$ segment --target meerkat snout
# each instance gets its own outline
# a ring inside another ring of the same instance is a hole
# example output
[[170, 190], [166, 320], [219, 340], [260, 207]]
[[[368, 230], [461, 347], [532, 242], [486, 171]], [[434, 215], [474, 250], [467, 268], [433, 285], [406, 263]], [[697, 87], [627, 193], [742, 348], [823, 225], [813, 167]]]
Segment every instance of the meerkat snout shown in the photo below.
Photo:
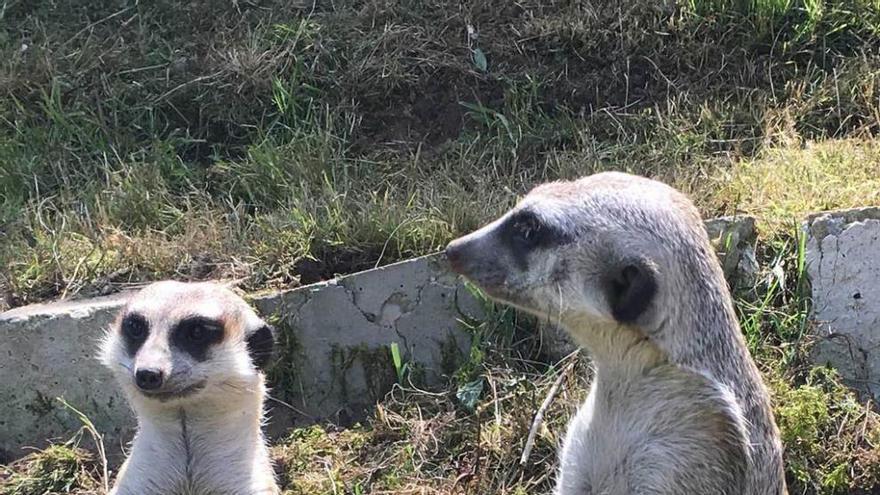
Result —
[[144, 391], [150, 391], [155, 390], [163, 384], [165, 374], [161, 369], [149, 368], [138, 368], [135, 373], [136, 383], [139, 388]]
[[242, 494], [278, 492], [262, 431], [265, 390], [263, 371], [270, 360], [274, 344], [274, 331], [241, 298], [225, 287], [211, 283], [183, 283], [168, 281], [151, 284], [130, 298], [107, 333], [102, 348], [101, 360], [113, 373], [137, 416], [138, 428], [130, 454], [117, 478], [113, 494], [219, 493]]
[[563, 326], [592, 356], [595, 373], [587, 399], [569, 425], [561, 453], [556, 495], [659, 493], [670, 495], [780, 495], [785, 493], [781, 443], [770, 405], [770, 398], [740, 332], [727, 285], [696, 208], [684, 195], [662, 183], [621, 173], [601, 173], [575, 181], [549, 183], [536, 187], [509, 212], [477, 231], [451, 242], [445, 250], [451, 268], [473, 282], [491, 297]]

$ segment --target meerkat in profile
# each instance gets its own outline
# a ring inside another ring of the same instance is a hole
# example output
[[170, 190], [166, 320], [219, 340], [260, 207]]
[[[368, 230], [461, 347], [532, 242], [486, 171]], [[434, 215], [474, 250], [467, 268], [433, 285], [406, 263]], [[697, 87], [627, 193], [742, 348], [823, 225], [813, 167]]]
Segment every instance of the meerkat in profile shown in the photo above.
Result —
[[660, 182], [621, 173], [601, 173], [571, 182], [554, 182], [535, 187], [516, 207], [492, 223], [449, 244], [445, 251], [453, 269], [472, 281], [492, 297], [559, 324], [592, 354], [595, 375], [587, 399], [569, 425], [560, 456], [556, 495], [674, 494], [679, 495], [777, 495], [786, 493], [780, 437], [771, 411], [770, 398], [742, 337], [725, 280], [696, 208], [685, 196]]
[[106, 335], [101, 358], [117, 379], [137, 417], [138, 428], [129, 456], [120, 471], [111, 494], [126, 495], [174, 495], [279, 494], [269, 455], [261, 429], [265, 388], [262, 370], [269, 360], [274, 344], [273, 330], [239, 297], [227, 288], [211, 283], [183, 283], [166, 281], [148, 285], [129, 300]]

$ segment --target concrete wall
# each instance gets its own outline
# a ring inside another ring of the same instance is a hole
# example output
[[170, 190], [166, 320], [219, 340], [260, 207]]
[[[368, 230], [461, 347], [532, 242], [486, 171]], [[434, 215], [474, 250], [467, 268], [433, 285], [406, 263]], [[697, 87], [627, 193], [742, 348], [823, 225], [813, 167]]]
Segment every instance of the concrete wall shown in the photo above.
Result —
[[[425, 385], [437, 384], [443, 374], [453, 371], [471, 343], [458, 321], [462, 317], [477, 318], [482, 314], [477, 303], [458, 278], [447, 270], [442, 256], [428, 256], [288, 291], [252, 296], [252, 301], [263, 316], [274, 323], [279, 331], [279, 357], [269, 377], [273, 388], [269, 434], [280, 434], [291, 426], [326, 419], [344, 424], [361, 416], [364, 410], [387, 393], [397, 377], [387, 348], [396, 341], [413, 370], [413, 376]], [[75, 414], [55, 399], [61, 397], [88, 416], [104, 436], [109, 455], [119, 458], [121, 444], [133, 435], [135, 421], [111, 377], [95, 359], [98, 339], [124, 301], [125, 295], [102, 299], [24, 307], [0, 313], [0, 457], [16, 457], [28, 446], [43, 447], [48, 440], [67, 440], [81, 425]], [[722, 263], [731, 276], [744, 270], [754, 258], [754, 220], [747, 218], [717, 219], [706, 224], [720, 252]], [[574, 349], [562, 332], [549, 327], [543, 331], [548, 355], [559, 357]]]
[[479, 317], [481, 311], [475, 300], [457, 278], [447, 270], [443, 256], [428, 256], [360, 273], [333, 281], [255, 298], [253, 302], [261, 314], [275, 320], [279, 333], [279, 363], [270, 375], [274, 398], [286, 402], [290, 407], [277, 402], [271, 404], [273, 421], [269, 426], [270, 433], [281, 433], [291, 426], [326, 419], [343, 424], [362, 417], [364, 408], [374, 404], [386, 394], [397, 380], [389, 350], [391, 342], [397, 344], [410, 368], [413, 380], [422, 385], [435, 385], [446, 375], [453, 373], [469, 349], [470, 339], [458, 323], [458, 319]]
[[66, 441], [83, 426], [74, 412], [64, 407], [57, 398], [62, 396], [74, 407], [86, 413], [95, 424], [108, 433], [108, 449], [123, 438], [129, 438], [134, 430], [128, 406], [97, 360], [97, 342], [103, 330], [111, 321], [117, 308], [123, 303], [124, 296], [118, 296], [71, 303], [57, 303], [19, 308], [0, 314], [0, 426], [0, 461], [22, 454], [27, 447], [41, 447], [49, 440]]
[[812, 217], [804, 224], [808, 235], [806, 258], [808, 274], [812, 284], [813, 319], [818, 340], [813, 350], [813, 360], [819, 364], [830, 364], [836, 368], [849, 385], [876, 399], [880, 398], [880, 208], [875, 207], [824, 213]]
[[[471, 342], [456, 320], [463, 315], [479, 316], [480, 310], [458, 279], [444, 268], [442, 258], [434, 255], [288, 291], [254, 296], [252, 301], [263, 316], [274, 323], [279, 331], [279, 360], [269, 376], [275, 399], [270, 404], [269, 434], [279, 434], [294, 425], [325, 419], [345, 423], [361, 416], [364, 409], [386, 394], [397, 378], [389, 352], [389, 344], [396, 342], [422, 384], [436, 384], [443, 374], [453, 370]], [[89, 417], [104, 436], [108, 454], [118, 460], [123, 442], [132, 438], [135, 421], [109, 373], [96, 360], [98, 341], [125, 299], [125, 294], [109, 298], [23, 307], [0, 314], [0, 459], [21, 456], [27, 447], [42, 447], [50, 440], [68, 440], [82, 425], [75, 413], [61, 404], [59, 396]]]

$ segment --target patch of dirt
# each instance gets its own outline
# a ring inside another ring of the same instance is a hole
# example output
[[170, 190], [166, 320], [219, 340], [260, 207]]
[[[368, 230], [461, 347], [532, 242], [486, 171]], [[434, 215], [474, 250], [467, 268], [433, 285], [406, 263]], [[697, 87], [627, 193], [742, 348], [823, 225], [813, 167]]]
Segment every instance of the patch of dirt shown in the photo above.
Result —
[[464, 102], [482, 105], [488, 108], [499, 109], [504, 105], [504, 87], [502, 82], [493, 77], [482, 77], [449, 69], [441, 69], [417, 83], [398, 90], [386, 97], [360, 101], [362, 120], [359, 134], [353, 146], [355, 152], [369, 149], [378, 143], [385, 144], [420, 143], [429, 147], [435, 147], [458, 137], [466, 124]]
[[332, 279], [338, 276], [374, 268], [380, 255], [380, 250], [360, 250], [349, 248], [345, 248], [325, 253], [321, 256], [321, 259], [303, 258], [296, 262], [293, 268], [293, 273], [299, 276], [300, 285], [306, 285]]

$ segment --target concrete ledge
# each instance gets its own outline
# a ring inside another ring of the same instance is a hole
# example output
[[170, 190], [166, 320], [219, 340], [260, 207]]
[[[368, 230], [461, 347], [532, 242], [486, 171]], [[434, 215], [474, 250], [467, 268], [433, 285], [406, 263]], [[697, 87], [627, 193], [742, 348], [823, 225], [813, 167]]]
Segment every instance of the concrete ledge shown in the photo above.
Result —
[[[362, 416], [365, 410], [385, 395], [397, 379], [388, 348], [396, 342], [420, 385], [437, 385], [443, 376], [455, 370], [469, 349], [470, 336], [460, 328], [460, 317], [479, 318], [483, 312], [455, 274], [448, 272], [442, 255], [432, 255], [288, 291], [251, 296], [251, 300], [261, 314], [278, 327], [280, 354], [269, 378], [275, 400], [269, 403], [271, 420], [267, 428], [270, 435], [279, 435], [292, 426], [327, 419], [344, 424]], [[43, 447], [51, 440], [66, 440], [81, 427], [80, 421], [55, 398], [61, 397], [88, 416], [104, 436], [109, 456], [118, 458], [123, 443], [131, 438], [136, 423], [111, 377], [95, 359], [99, 338], [125, 300], [125, 294], [102, 299], [28, 306], [0, 314], [0, 448], [0, 460], [21, 455], [25, 447]], [[722, 264], [734, 275], [754, 248], [754, 219], [745, 217], [710, 220], [706, 226], [721, 251]], [[561, 357], [574, 348], [564, 334], [552, 328], [545, 331], [546, 352], [553, 357]]]
[[286, 402], [289, 406], [274, 402], [269, 434], [280, 434], [291, 426], [326, 419], [343, 424], [362, 417], [365, 408], [373, 405], [386, 394], [397, 380], [389, 350], [392, 342], [398, 345], [416, 383], [429, 386], [439, 384], [443, 377], [454, 372], [470, 347], [470, 337], [460, 326], [457, 320], [463, 316], [478, 317], [481, 312], [474, 299], [454, 274], [448, 272], [443, 255], [432, 255], [298, 289], [254, 298], [253, 302], [261, 314], [276, 322], [279, 332], [280, 353], [277, 368], [269, 375], [274, 398]]
[[[269, 378], [276, 400], [269, 403], [270, 413], [269, 434], [281, 434], [291, 426], [326, 419], [344, 423], [362, 416], [364, 410], [388, 392], [397, 378], [388, 349], [396, 342], [420, 383], [430, 386], [436, 384], [446, 372], [454, 371], [470, 344], [469, 336], [456, 323], [462, 312], [480, 313], [475, 301], [455, 277], [445, 269], [443, 257], [434, 255], [287, 291], [255, 296], [251, 300], [261, 314], [279, 328], [280, 354]], [[43, 447], [50, 441], [66, 441], [82, 426], [76, 415], [61, 404], [59, 396], [89, 417], [103, 435], [110, 458], [118, 461], [122, 445], [134, 435], [135, 420], [111, 376], [96, 360], [99, 340], [128, 295], [122, 294], [94, 300], [34, 305], [0, 313], [0, 413], [0, 462], [23, 455], [28, 447]]]
[[874, 207], [821, 213], [811, 216], [803, 226], [808, 236], [806, 252], [807, 272], [812, 284], [813, 320], [817, 340], [812, 356], [817, 365], [829, 364], [836, 368], [849, 385], [875, 400], [880, 399], [880, 208]]

